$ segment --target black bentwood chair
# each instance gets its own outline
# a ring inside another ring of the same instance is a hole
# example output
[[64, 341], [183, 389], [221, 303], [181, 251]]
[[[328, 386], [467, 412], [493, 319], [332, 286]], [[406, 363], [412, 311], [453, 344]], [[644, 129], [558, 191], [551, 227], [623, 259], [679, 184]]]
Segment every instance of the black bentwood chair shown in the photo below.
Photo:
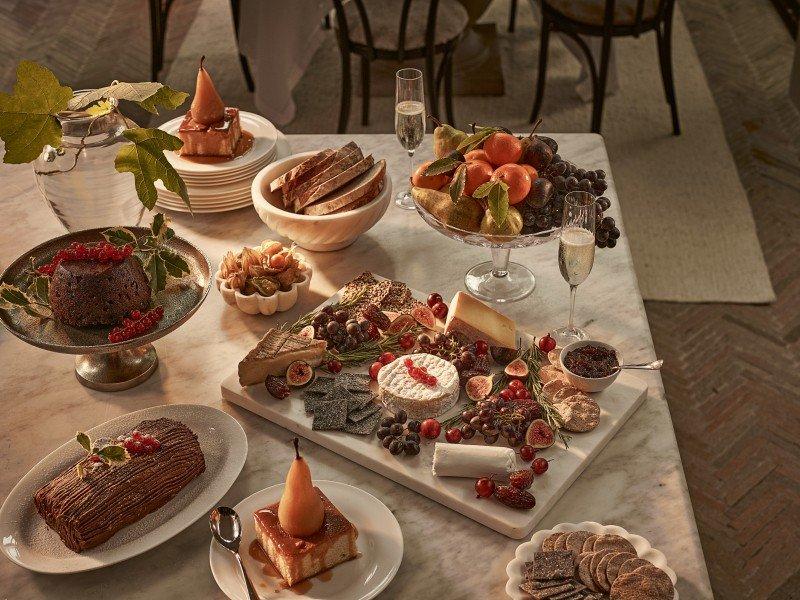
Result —
[[[612, 37], [637, 36], [651, 30], [655, 32], [662, 79], [666, 98], [671, 110], [673, 134], [678, 136], [680, 132], [672, 69], [671, 44], [672, 22], [675, 0], [539, 0], [542, 15], [538, 77], [537, 86], [530, 122], [534, 122], [538, 116], [542, 103], [545, 87], [549, 36], [551, 32], [558, 31], [574, 39], [586, 56], [589, 65], [593, 91], [593, 108], [591, 128], [594, 133], [600, 133]], [[592, 54], [582, 35], [602, 37], [600, 64], [599, 72]]]
[[[157, 81], [164, 62], [164, 49], [169, 12], [174, 0], [149, 0], [149, 9], [151, 32], [151, 81]], [[254, 84], [247, 59], [244, 55], [239, 54], [240, 62], [247, 87], [250, 92], [254, 92]], [[236, 38], [238, 43], [240, 0], [231, 0], [232, 15]]]
[[[425, 58], [425, 94], [429, 101], [429, 112], [438, 120], [439, 90], [443, 82], [445, 105], [448, 121], [454, 123], [452, 96], [452, 61], [454, 51], [468, 23], [468, 14], [462, 5], [456, 0], [332, 0], [336, 17], [334, 25], [341, 54], [342, 74], [342, 89], [338, 133], [345, 132], [349, 118], [351, 94], [350, 54], [359, 55], [362, 86], [362, 125], [369, 125], [370, 65], [373, 60], [391, 60], [401, 62], [407, 59]], [[434, 69], [435, 54], [443, 54], [438, 69]]]

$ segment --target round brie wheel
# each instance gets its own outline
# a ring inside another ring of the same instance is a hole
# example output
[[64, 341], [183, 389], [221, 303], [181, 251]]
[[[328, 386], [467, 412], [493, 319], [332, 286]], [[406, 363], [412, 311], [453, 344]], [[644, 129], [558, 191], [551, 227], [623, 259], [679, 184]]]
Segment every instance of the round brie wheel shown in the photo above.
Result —
[[[402, 409], [407, 413], [409, 418], [419, 420], [438, 416], [448, 411], [458, 400], [460, 389], [458, 372], [450, 362], [431, 354], [420, 353], [401, 356], [379, 370], [377, 379], [381, 399], [388, 409], [395, 413]], [[428, 374], [437, 377], [437, 383], [433, 386], [429, 386], [412, 378], [405, 363], [406, 359], [411, 359], [416, 367], [425, 367]]]

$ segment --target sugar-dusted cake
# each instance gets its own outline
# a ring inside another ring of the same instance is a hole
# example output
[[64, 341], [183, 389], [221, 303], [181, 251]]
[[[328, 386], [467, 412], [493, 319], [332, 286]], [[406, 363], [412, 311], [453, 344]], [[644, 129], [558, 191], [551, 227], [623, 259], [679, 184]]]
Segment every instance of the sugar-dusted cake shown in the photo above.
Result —
[[226, 107], [216, 90], [210, 76], [203, 65], [204, 57], [202, 57], [198, 71], [195, 94], [190, 109], [179, 127], [178, 135], [184, 144], [180, 152], [182, 156], [205, 156], [234, 157], [242, 134], [238, 108]]
[[357, 556], [356, 540], [358, 536], [357, 529], [330, 501], [321, 490], [313, 486], [309, 467], [299, 453], [299, 440], [294, 438], [296, 456], [289, 470], [281, 500], [254, 513], [255, 528], [260, 543], [270, 560], [286, 582], [290, 586]]
[[[133, 431], [113, 441], [126, 449], [129, 459], [122, 464], [109, 464], [99, 459], [98, 453], [87, 454], [78, 464], [69, 467], [35, 493], [34, 502], [37, 510], [49, 527], [55, 531], [69, 549], [79, 552], [95, 547], [111, 538], [118, 531], [165, 505], [196, 477], [205, 470], [204, 456], [196, 435], [181, 422], [165, 418], [140, 422]], [[112, 442], [108, 440], [96, 440], [92, 446], [99, 449]]]
[[122, 260], [99, 261], [95, 260], [66, 260], [59, 262], [53, 272], [49, 289], [50, 306], [56, 319], [66, 324], [78, 327], [111, 325], [118, 324], [133, 311], [145, 311], [150, 304], [151, 294], [150, 284], [139, 260], [132, 256], [128, 256]]

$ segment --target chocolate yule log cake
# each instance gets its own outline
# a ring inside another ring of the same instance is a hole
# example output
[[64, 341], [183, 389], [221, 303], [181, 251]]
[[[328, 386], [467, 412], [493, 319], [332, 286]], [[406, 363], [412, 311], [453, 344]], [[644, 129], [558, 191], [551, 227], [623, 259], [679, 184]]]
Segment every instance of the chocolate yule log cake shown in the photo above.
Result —
[[79, 327], [117, 324], [134, 310], [145, 311], [150, 304], [151, 294], [150, 284], [139, 260], [132, 256], [127, 256], [123, 261], [62, 260], [53, 272], [49, 290], [50, 305], [56, 319], [69, 325]]
[[[133, 431], [111, 443], [122, 445], [131, 458], [122, 464], [106, 464], [91, 453], [38, 490], [34, 497], [35, 506], [50, 528], [57, 532], [66, 546], [77, 553], [102, 544], [120, 530], [162, 507], [205, 470], [205, 462], [196, 434], [182, 423], [166, 418], [154, 420], [142, 421]], [[103, 444], [97, 439], [95, 446]]]

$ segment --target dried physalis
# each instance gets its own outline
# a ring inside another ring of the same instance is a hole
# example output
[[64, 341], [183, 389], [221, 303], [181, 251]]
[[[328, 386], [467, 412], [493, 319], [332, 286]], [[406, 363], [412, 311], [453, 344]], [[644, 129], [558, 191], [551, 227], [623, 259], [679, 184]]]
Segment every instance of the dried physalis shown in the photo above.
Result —
[[270, 296], [280, 290], [287, 291], [296, 283], [302, 281], [304, 266], [301, 259], [294, 252], [294, 246], [288, 248], [279, 242], [266, 240], [255, 248], [244, 247], [238, 255], [228, 252], [222, 259], [221, 274], [231, 289], [237, 290], [244, 294], [252, 294], [257, 293], [264, 296]]

